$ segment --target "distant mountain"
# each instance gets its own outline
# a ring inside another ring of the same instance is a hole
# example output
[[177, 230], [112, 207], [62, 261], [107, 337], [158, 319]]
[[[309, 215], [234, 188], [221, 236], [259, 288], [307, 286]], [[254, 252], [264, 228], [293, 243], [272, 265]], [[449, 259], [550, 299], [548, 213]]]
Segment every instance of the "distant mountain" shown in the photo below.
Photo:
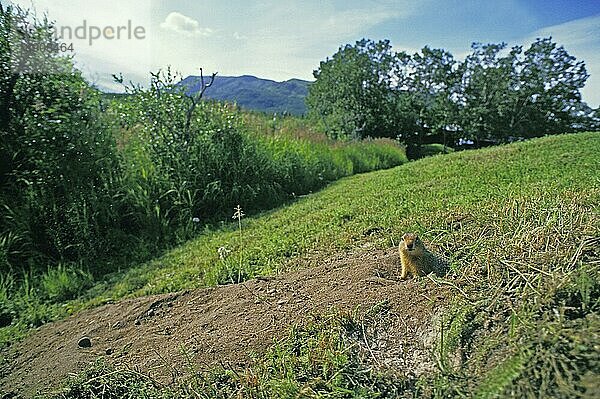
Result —
[[[237, 77], [217, 76], [212, 86], [205, 91], [203, 98], [234, 102], [243, 108], [271, 113], [279, 113], [286, 112], [296, 115], [306, 114], [305, 98], [307, 95], [310, 82], [298, 79], [292, 79], [282, 82], [278, 82], [247, 75]], [[185, 86], [188, 93], [198, 93], [201, 85], [199, 76], [188, 76], [179, 84]], [[210, 77], [205, 77], [205, 82], [210, 81]]]

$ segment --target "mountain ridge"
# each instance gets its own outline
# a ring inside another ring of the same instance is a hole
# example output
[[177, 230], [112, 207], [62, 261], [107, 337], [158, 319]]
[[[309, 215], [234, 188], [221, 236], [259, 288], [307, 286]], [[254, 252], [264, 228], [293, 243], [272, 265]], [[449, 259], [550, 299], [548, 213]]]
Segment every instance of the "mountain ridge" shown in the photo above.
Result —
[[[293, 78], [280, 82], [251, 75], [231, 76], [221, 76], [217, 75], [212, 85], [204, 92], [204, 98], [237, 103], [242, 108], [269, 113], [289, 113], [295, 115], [302, 115], [306, 113], [305, 97], [308, 93], [309, 81]], [[201, 88], [201, 76], [189, 75], [178, 84], [185, 87], [188, 94], [196, 94]], [[206, 83], [210, 78], [205, 78]]]

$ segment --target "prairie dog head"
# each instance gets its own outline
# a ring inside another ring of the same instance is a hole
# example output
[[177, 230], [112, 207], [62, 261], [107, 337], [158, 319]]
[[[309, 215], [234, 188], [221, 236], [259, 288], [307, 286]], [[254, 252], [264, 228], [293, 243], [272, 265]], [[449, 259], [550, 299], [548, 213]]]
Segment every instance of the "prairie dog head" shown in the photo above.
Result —
[[413, 233], [405, 233], [402, 237], [402, 241], [400, 245], [402, 249], [412, 254], [417, 254], [423, 251], [424, 247], [423, 243], [417, 235]]

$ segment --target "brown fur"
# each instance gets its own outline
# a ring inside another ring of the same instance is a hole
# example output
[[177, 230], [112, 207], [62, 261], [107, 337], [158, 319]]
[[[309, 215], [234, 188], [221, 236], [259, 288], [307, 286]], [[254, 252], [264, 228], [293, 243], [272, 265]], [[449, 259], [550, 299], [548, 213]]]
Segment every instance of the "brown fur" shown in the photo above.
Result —
[[446, 266], [446, 262], [428, 250], [418, 236], [413, 233], [407, 233], [403, 235], [402, 240], [399, 245], [399, 250], [402, 267], [400, 279], [405, 279], [409, 273], [414, 276], [422, 276], [434, 272], [438, 273]]

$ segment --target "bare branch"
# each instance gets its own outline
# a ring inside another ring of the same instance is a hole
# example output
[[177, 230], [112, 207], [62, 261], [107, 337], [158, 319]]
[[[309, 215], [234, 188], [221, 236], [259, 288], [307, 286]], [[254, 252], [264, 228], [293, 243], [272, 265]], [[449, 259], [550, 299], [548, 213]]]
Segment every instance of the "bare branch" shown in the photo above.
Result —
[[217, 72], [212, 74], [209, 83], [205, 83], [203, 72], [203, 68], [200, 68], [200, 82], [201, 84], [200, 89], [196, 95], [187, 95], [187, 97], [191, 99], [191, 103], [187, 110], [186, 121], [184, 131], [186, 142], [188, 145], [190, 142], [190, 133], [189, 131], [193, 112], [198, 104], [207, 88], [211, 86], [214, 82]]

